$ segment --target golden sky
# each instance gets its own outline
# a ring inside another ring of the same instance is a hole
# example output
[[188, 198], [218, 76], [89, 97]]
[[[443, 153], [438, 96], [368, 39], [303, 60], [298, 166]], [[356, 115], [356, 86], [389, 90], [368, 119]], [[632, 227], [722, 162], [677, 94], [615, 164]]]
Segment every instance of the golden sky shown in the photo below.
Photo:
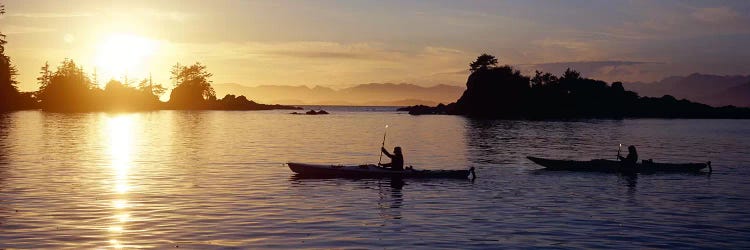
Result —
[[468, 63], [481, 53], [486, 52], [499, 56], [501, 64], [516, 65], [526, 71], [539, 68], [579, 67], [585, 75], [605, 80], [648, 81], [671, 75], [688, 74], [694, 72], [721, 74], [750, 74], [750, 53], [743, 47], [750, 42], [750, 2], [740, 1], [524, 1], [132, 1], [106, 1], [84, 0], [67, 1], [5, 0], [7, 14], [0, 19], [0, 30], [8, 36], [7, 52], [19, 70], [20, 89], [27, 91], [38, 89], [35, 78], [46, 60], [54, 67], [65, 58], [72, 58], [90, 73], [96, 69], [101, 84], [111, 78], [137, 81], [151, 74], [156, 82], [169, 83], [169, 67], [177, 62], [188, 64], [198, 61], [207, 65], [215, 83], [346, 86], [374, 82], [413, 83], [426, 86], [438, 84], [464, 85]]

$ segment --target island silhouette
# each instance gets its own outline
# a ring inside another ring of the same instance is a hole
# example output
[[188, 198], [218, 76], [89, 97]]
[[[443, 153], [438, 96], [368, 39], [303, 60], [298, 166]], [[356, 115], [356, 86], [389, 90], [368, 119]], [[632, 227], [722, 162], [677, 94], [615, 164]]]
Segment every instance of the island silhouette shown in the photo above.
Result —
[[212, 74], [207, 71], [207, 67], [199, 62], [188, 66], [177, 64], [172, 67], [171, 76], [174, 85], [168, 102], [162, 102], [159, 98], [167, 89], [163, 85], [154, 83], [150, 78], [144, 79], [134, 88], [126, 79], [124, 83], [116, 80], [110, 80], [103, 89], [98, 87], [95, 74], [90, 76], [78, 65], [72, 59], [65, 59], [57, 69], [53, 72], [47, 63], [42, 67], [38, 79], [41, 88], [31, 96], [32, 100], [26, 101], [34, 105], [20, 106], [22, 108], [40, 108], [46, 111], [71, 112], [100, 111], [135, 111], [168, 109], [175, 110], [258, 110], [281, 109], [302, 109], [294, 106], [260, 104], [250, 100], [245, 97], [228, 94], [221, 99], [217, 98], [209, 80]]
[[222, 99], [217, 98], [209, 80], [212, 74], [207, 71], [207, 67], [199, 63], [187, 66], [177, 64], [172, 67], [171, 76], [174, 86], [170, 94], [169, 101], [164, 102], [159, 99], [160, 95], [164, 94], [167, 88], [160, 84], [153, 83], [150, 77], [139, 82], [137, 86], [131, 86], [127, 79], [123, 82], [114, 79], [107, 82], [103, 89], [96, 84], [96, 74], [89, 75], [71, 59], [65, 59], [53, 72], [47, 62], [41, 67], [40, 75], [37, 79], [40, 86], [39, 90], [35, 92], [19, 92], [16, 87], [15, 74], [15, 68], [9, 63], [10, 59], [3, 54], [4, 59], [0, 65], [2, 71], [6, 73], [0, 81], [0, 95], [3, 99], [0, 103], [0, 111], [31, 109], [41, 109], [46, 111], [65, 112], [112, 111], [139, 111], [168, 109], [173, 110], [256, 110], [289, 109], [298, 110], [303, 108], [276, 104], [272, 105], [260, 104], [248, 99], [244, 96], [226, 95]]
[[[715, 107], [665, 95], [659, 98], [639, 96], [636, 92], [626, 90], [621, 82], [608, 83], [583, 77], [576, 70], [568, 69], [560, 76], [538, 71], [531, 77], [508, 65], [498, 66], [498, 60], [494, 55], [483, 54], [470, 64], [470, 73], [466, 85], [466, 89], [456, 102], [431, 106], [420, 105], [400, 108], [412, 114], [448, 114], [487, 118], [522, 118], [537, 119], [560, 118], [614, 118], [637, 117], [688, 118], [750, 118], [750, 108], [740, 108], [732, 106]], [[238, 110], [303, 109], [295, 106], [259, 104], [242, 95], [227, 94], [218, 100], [210, 79], [213, 74], [207, 71], [207, 67], [199, 62], [189, 65], [175, 64], [170, 71], [173, 87], [166, 103], [158, 98], [169, 90], [163, 85], [152, 81], [151, 77], [139, 81], [137, 85], [126, 78], [122, 81], [110, 79], [103, 88], [99, 86], [96, 72], [89, 74], [71, 59], [64, 59], [57, 68], [53, 70], [47, 62], [41, 67], [37, 81], [40, 87], [36, 92], [22, 92], [18, 90], [16, 77], [19, 73], [5, 52], [6, 36], [0, 32], [0, 111], [32, 109], [61, 112], [114, 111], [136, 111], [169, 109], [176, 110]], [[379, 90], [390, 85], [371, 84], [360, 88]], [[4, 6], [0, 5], [0, 15], [5, 13]]]
[[428, 114], [446, 114], [482, 118], [521, 119], [605, 118], [740, 118], [745, 119], [750, 118], [750, 108], [741, 108], [733, 106], [713, 107], [683, 99], [679, 100], [669, 94], [659, 97], [641, 97], [635, 92], [625, 90], [621, 82], [607, 83], [603, 81], [582, 77], [580, 73], [569, 68], [560, 76], [538, 71], [532, 77], [523, 75], [520, 71], [508, 65], [498, 66], [497, 57], [487, 54], [483, 54], [470, 64], [470, 73], [466, 85], [467, 89], [456, 102], [434, 106], [417, 105], [398, 109], [415, 115]]

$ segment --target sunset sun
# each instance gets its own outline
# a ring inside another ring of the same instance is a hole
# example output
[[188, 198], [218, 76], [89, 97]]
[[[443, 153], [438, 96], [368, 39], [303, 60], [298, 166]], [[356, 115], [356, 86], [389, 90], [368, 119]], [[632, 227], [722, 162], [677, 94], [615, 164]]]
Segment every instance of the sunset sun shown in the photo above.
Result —
[[105, 82], [110, 79], [121, 79], [128, 78], [132, 79], [145, 77], [148, 73], [148, 66], [149, 61], [158, 48], [158, 44], [155, 40], [137, 35], [121, 33], [116, 33], [107, 35], [97, 46], [95, 56], [95, 65], [100, 83]]

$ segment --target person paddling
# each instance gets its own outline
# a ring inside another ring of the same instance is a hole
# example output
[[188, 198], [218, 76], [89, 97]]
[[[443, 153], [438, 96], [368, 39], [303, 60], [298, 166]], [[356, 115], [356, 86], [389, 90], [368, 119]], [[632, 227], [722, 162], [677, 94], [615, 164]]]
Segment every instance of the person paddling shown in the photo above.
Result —
[[621, 162], [622, 166], [624, 170], [634, 171], [635, 170], [637, 166], [638, 156], [635, 146], [631, 145], [628, 148], [628, 153], [626, 157], [623, 157], [618, 154], [618, 158]]
[[393, 151], [394, 151], [394, 154], [390, 154], [384, 147], [381, 147], [381, 151], [388, 157], [391, 159], [391, 163], [387, 163], [380, 165], [385, 168], [389, 168], [393, 170], [403, 170], [404, 168], [404, 160], [402, 152], [401, 147], [395, 147]]

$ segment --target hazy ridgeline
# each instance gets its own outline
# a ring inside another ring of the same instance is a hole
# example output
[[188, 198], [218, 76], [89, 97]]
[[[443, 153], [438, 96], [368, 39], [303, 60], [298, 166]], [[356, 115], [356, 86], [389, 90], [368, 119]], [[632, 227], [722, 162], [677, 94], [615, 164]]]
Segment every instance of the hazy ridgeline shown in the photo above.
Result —
[[679, 99], [684, 98], [693, 101], [708, 104], [716, 107], [721, 106], [732, 105], [740, 107], [750, 107], [750, 75], [726, 75], [722, 76], [718, 75], [694, 73], [687, 76], [671, 76], [656, 82], [644, 83], [640, 82], [628, 83], [624, 83], [624, 87], [629, 90], [634, 91], [644, 96], [656, 96], [671, 95]]
[[218, 96], [224, 93], [232, 93], [244, 95], [250, 99], [263, 103], [281, 103], [299, 105], [329, 105], [352, 106], [391, 106], [434, 105], [451, 102], [461, 96], [465, 88], [461, 86], [446, 85], [442, 84], [426, 87], [408, 83], [374, 83], [358, 84], [350, 87], [336, 88], [319, 85], [311, 87], [303, 85], [292, 86], [288, 85], [267, 85], [249, 86], [233, 83], [213, 84]]

